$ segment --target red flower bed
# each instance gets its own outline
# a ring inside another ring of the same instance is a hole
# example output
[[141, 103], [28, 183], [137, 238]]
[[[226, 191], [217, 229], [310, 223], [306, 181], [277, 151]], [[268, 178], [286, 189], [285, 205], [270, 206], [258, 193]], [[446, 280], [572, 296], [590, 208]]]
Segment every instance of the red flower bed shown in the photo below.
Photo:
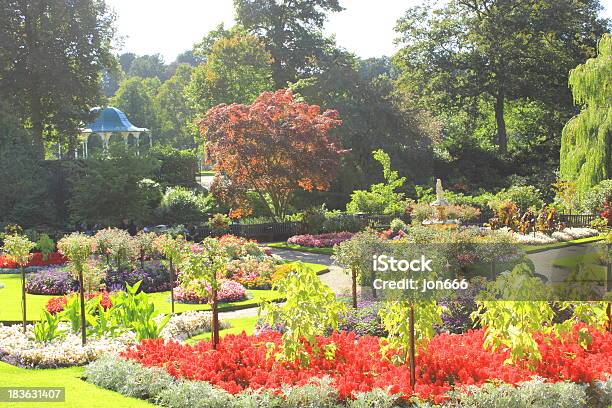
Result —
[[[53, 252], [49, 255], [47, 260], [43, 259], [42, 253], [32, 253], [30, 256], [30, 260], [26, 266], [39, 266], [60, 265], [66, 263], [67, 259], [62, 255], [58, 252]], [[11, 261], [4, 256], [0, 256], [0, 268], [7, 268], [11, 269], [20, 267], [15, 262]]]
[[[266, 357], [266, 342], [280, 343], [280, 334], [271, 332], [258, 336], [228, 335], [221, 342], [217, 350], [212, 350], [209, 342], [201, 342], [193, 346], [159, 340], [146, 340], [123, 353], [123, 357], [137, 361], [147, 366], [164, 367], [173, 377], [207, 381], [233, 393], [249, 388], [280, 389], [282, 384], [306, 384], [312, 378], [330, 375], [342, 398], [347, 398], [354, 392], [390, 387], [391, 391], [411, 395], [408, 365], [396, 366], [380, 358], [379, 338], [367, 336], [358, 338], [352, 333], [335, 333], [327, 338], [318, 338], [321, 345], [333, 342], [337, 345], [336, 358], [329, 360], [314, 354], [309, 365], [301, 366], [297, 363], [282, 363]], [[444, 400], [447, 390], [471, 384], [479, 385], [490, 379], [498, 379], [510, 384], [530, 379], [535, 374], [553, 381], [569, 380], [579, 382], [590, 382], [612, 371], [612, 334], [590, 330], [593, 340], [587, 351], [577, 345], [577, 328], [572, 332], [563, 338], [545, 341], [541, 335], [537, 337], [544, 360], [533, 370], [525, 366], [503, 365], [508, 353], [502, 350], [491, 352], [483, 349], [483, 330], [473, 331], [459, 335], [443, 334], [435, 337], [417, 356], [417, 378], [416, 394], [423, 398], [430, 398], [437, 402]]]
[[[63, 311], [68, 301], [69, 296], [76, 296], [75, 294], [71, 295], [56, 297], [49, 299], [45, 307], [48, 312], [55, 314]], [[106, 310], [112, 306], [112, 301], [108, 292], [99, 292], [95, 293], [89, 293], [85, 295], [87, 300], [97, 297], [101, 296], [102, 298], [99, 304]]]

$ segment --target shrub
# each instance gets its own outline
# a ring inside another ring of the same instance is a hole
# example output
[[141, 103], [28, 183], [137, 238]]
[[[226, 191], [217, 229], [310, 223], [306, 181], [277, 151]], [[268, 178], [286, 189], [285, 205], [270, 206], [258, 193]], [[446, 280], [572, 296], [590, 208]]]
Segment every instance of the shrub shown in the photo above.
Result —
[[127, 378], [131, 372], [139, 369], [140, 365], [133, 361], [120, 358], [112, 354], [104, 354], [97, 360], [86, 366], [84, 375], [87, 381], [102, 388], [114, 391], [126, 390]]
[[32, 274], [28, 274], [26, 281], [26, 289], [27, 293], [39, 295], [64, 295], [78, 290], [78, 281], [73, 278], [70, 273], [62, 269], [44, 269]]
[[220, 213], [216, 213], [208, 220], [207, 224], [213, 234], [217, 236], [229, 233], [230, 229], [231, 220], [229, 216]]
[[53, 240], [46, 234], [41, 234], [38, 238], [36, 242], [36, 248], [40, 250], [42, 255], [42, 260], [47, 261], [49, 257], [53, 252], [55, 248], [55, 244]]
[[339, 324], [339, 330], [343, 331], [352, 332], [360, 336], [367, 336], [365, 335], [383, 337], [387, 335], [387, 333], [382, 324], [379, 314], [381, 303], [371, 300], [360, 300], [357, 304], [357, 308], [347, 308], [347, 310], [340, 315]]
[[246, 257], [253, 257], [259, 259], [264, 259], [267, 255], [264, 250], [258, 245], [256, 241], [231, 235], [224, 235], [218, 239], [223, 248], [230, 259], [242, 259]]
[[214, 207], [214, 200], [212, 196], [194, 192], [183, 187], [171, 187], [167, 189], [162, 198], [158, 212], [162, 222], [170, 224], [183, 224], [203, 222], [207, 215]]
[[539, 189], [533, 186], [528, 185], [526, 186], [513, 186], [496, 194], [494, 199], [489, 202], [489, 206], [492, 210], [497, 211], [501, 202], [509, 201], [517, 205], [520, 210], [525, 211], [530, 208], [537, 210], [541, 208], [544, 204]]
[[326, 219], [326, 210], [324, 205], [320, 207], [312, 207], [305, 210], [302, 215], [301, 221], [306, 231], [311, 234], [317, 234], [322, 232]]
[[197, 168], [197, 153], [193, 150], [182, 150], [176, 149], [170, 146], [156, 145], [146, 154], [160, 162], [159, 166], [155, 174], [155, 180], [165, 186], [179, 186], [192, 187], [195, 183], [195, 179]]
[[141, 365], [138, 365], [128, 372], [125, 382], [118, 392], [129, 397], [144, 399], [156, 400], [161, 393], [174, 385], [175, 381], [173, 377], [169, 375], [167, 371], [161, 368], [148, 368]]
[[602, 211], [605, 201], [612, 203], [612, 179], [606, 179], [591, 188], [585, 193], [580, 202], [581, 209], [586, 212], [591, 213]]
[[231, 394], [224, 390], [214, 386], [206, 382], [196, 381], [179, 381], [160, 392], [157, 399], [157, 403], [162, 406], [169, 408], [190, 408], [194, 407], [205, 408], [223, 408], [232, 407], [231, 400]]

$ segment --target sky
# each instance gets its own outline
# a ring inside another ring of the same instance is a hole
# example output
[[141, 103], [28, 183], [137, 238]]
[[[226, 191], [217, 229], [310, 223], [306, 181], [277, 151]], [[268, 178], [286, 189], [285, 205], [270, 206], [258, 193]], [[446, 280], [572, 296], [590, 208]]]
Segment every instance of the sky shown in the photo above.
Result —
[[[167, 63], [172, 62], [178, 54], [189, 49], [208, 32], [220, 23], [224, 23], [228, 27], [234, 24], [234, 13], [232, 0], [136, 0], [105, 0], [116, 11], [118, 35], [122, 37], [123, 45], [116, 50], [120, 52], [133, 52], [140, 55], [160, 53]], [[363, 58], [394, 54], [395, 48], [393, 41], [396, 36], [393, 30], [396, 22], [406, 9], [420, 2], [417, 0], [341, 0], [344, 11], [330, 15], [324, 31], [329, 35], [335, 35], [338, 44]]]
[[[223, 23], [228, 27], [234, 24], [233, 0], [105, 0], [116, 11], [118, 31], [122, 44], [117, 46], [117, 52], [133, 52], [140, 55], [160, 53], [167, 63], [172, 62], [178, 54], [189, 49], [219, 23]], [[398, 18], [402, 16], [407, 8], [420, 3], [420, 0], [341, 0], [344, 11], [331, 14], [325, 27], [325, 32], [336, 37], [337, 44], [363, 58], [391, 55], [397, 50], [394, 41], [396, 34], [393, 29]], [[612, 18], [612, 0], [600, 0], [605, 7], [604, 16]]]

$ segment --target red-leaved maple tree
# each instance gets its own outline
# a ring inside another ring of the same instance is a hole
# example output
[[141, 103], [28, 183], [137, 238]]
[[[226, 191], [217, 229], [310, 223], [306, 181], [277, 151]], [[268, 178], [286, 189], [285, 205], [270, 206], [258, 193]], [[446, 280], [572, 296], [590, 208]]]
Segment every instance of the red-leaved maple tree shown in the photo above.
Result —
[[330, 134], [332, 129], [342, 124], [337, 111], [329, 110], [322, 112], [320, 107], [296, 101], [290, 90], [279, 90], [262, 94], [251, 105], [237, 104], [222, 104], [210, 109], [199, 125], [204, 138], [208, 160], [215, 164], [216, 176], [211, 189], [216, 196], [233, 205], [233, 213], [237, 215], [248, 213], [247, 192], [255, 192], [267, 207], [271, 216], [282, 220], [287, 214], [287, 209], [293, 193], [297, 190], [327, 190], [334, 178], [343, 151]]

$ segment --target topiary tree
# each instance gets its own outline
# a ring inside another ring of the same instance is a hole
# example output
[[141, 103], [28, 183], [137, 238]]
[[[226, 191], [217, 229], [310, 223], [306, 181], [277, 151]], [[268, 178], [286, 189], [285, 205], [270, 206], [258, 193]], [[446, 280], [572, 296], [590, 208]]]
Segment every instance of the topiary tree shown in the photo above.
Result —
[[562, 132], [560, 164], [560, 176], [566, 180], [575, 180], [577, 184], [577, 191], [579, 196], [583, 195], [589, 188], [603, 180], [612, 177], [612, 108], [610, 104], [612, 97], [612, 35], [605, 33], [599, 42], [598, 51], [598, 56], [589, 60], [570, 71], [569, 83], [576, 103], [583, 105], [582, 111], [568, 122]]
[[86, 343], [86, 333], [85, 290], [85, 283], [84, 274], [90, 270], [87, 263], [91, 255], [95, 249], [95, 239], [80, 233], [73, 233], [62, 238], [58, 243], [58, 249], [64, 256], [68, 258], [72, 272], [78, 275], [79, 285], [80, 308], [81, 320], [81, 329], [82, 341], [83, 347]]
[[26, 236], [19, 234], [6, 234], [4, 237], [3, 251], [7, 253], [7, 258], [20, 266], [21, 273], [22, 293], [22, 308], [23, 330], [24, 334], [26, 330], [26, 302], [25, 279], [25, 268], [30, 258], [30, 252], [36, 245], [35, 243], [29, 240]]

